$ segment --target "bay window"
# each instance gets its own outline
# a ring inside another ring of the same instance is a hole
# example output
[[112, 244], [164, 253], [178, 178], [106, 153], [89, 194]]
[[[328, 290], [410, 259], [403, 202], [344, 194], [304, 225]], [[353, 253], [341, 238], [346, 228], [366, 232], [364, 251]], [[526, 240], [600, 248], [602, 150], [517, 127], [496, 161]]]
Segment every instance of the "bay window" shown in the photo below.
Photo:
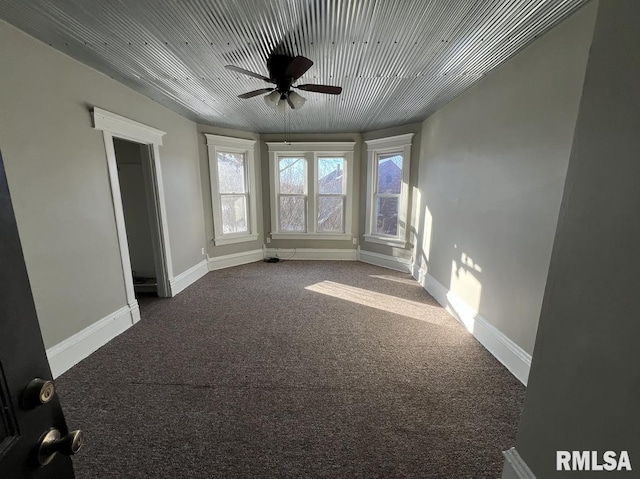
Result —
[[353, 172], [353, 142], [332, 142], [330, 143], [267, 143], [270, 157], [270, 166], [272, 226], [271, 237], [277, 239], [322, 239], [351, 240]]

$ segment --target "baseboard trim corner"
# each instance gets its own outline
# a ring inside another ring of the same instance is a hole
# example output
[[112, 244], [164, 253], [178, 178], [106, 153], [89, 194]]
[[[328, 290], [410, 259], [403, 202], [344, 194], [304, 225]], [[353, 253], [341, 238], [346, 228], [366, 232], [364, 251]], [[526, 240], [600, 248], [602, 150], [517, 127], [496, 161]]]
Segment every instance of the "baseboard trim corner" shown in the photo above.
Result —
[[277, 257], [283, 260], [323, 260], [346, 261], [357, 261], [357, 249], [329, 249], [307, 248], [298, 248], [294, 249], [286, 248], [266, 248], [265, 253], [266, 257]]
[[139, 310], [137, 300], [134, 304], [123, 307], [89, 326], [54, 346], [46, 350], [52, 374], [54, 379], [58, 377], [101, 347], [128, 329], [139, 320]]
[[208, 268], [207, 260], [202, 260], [202, 261], [180, 274], [170, 280], [171, 294], [173, 297], [201, 278], [208, 273], [209, 269]]
[[264, 259], [264, 253], [262, 249], [254, 250], [238, 253], [215, 257], [208, 257], [208, 271], [213, 271], [230, 267], [237, 266], [254, 262], [261, 261]]
[[370, 264], [406, 273], [411, 273], [411, 261], [408, 259], [385, 255], [360, 249], [358, 251], [358, 260]]
[[417, 273], [416, 280], [455, 318], [495, 357], [521, 382], [526, 386], [531, 364], [531, 356], [456, 295], [449, 290], [421, 268]]
[[505, 458], [502, 479], [536, 479], [536, 477], [514, 447], [502, 452]]

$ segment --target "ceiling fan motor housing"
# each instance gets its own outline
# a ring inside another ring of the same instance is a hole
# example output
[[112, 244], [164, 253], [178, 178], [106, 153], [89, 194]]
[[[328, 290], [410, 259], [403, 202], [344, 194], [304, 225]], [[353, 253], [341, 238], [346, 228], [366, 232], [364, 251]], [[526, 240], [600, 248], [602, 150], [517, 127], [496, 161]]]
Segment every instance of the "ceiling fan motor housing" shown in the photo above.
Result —
[[276, 85], [276, 90], [281, 93], [281, 99], [286, 100], [292, 84], [295, 80], [294, 78], [287, 76], [286, 72], [289, 66], [292, 62], [294, 58], [288, 55], [280, 54], [271, 54], [267, 61], [267, 66], [270, 78]]
[[[260, 79], [275, 85], [275, 87], [259, 89], [239, 95], [240, 98], [247, 99], [265, 93], [269, 93], [264, 97], [268, 104], [274, 103], [277, 108], [279, 103], [286, 103], [293, 109], [298, 109], [305, 103], [305, 98], [295, 92], [292, 88], [308, 91], [336, 95], [341, 93], [342, 88], [328, 85], [307, 84], [295, 86], [292, 85], [306, 73], [313, 64], [311, 60], [303, 56], [293, 56], [286, 54], [273, 52], [267, 59], [267, 66], [269, 73], [269, 77], [232, 65], [227, 65], [226, 68], [236, 72]], [[280, 95], [276, 102], [276, 94]]]

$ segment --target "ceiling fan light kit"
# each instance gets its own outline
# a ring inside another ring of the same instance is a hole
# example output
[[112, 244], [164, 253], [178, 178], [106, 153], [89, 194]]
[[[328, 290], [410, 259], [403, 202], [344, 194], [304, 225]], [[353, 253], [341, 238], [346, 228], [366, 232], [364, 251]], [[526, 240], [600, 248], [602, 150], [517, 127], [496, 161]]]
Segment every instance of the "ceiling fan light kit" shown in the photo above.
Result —
[[272, 92], [264, 96], [264, 100], [267, 105], [275, 110], [279, 112], [284, 112], [286, 107], [286, 102], [281, 99], [282, 94], [274, 89]]
[[306, 98], [303, 97], [296, 92], [293, 91], [288, 94], [288, 102], [292, 109], [298, 109], [302, 107], [306, 101]]
[[319, 93], [337, 95], [342, 92], [342, 88], [337, 86], [313, 84], [293, 85], [313, 64], [311, 60], [302, 56], [293, 57], [286, 55], [272, 54], [266, 62], [270, 73], [269, 77], [232, 65], [226, 65], [226, 69], [239, 73], [276, 85], [275, 88], [261, 88], [237, 96], [242, 99], [247, 99], [266, 93], [264, 100], [269, 106], [280, 112], [284, 111], [287, 104], [292, 109], [300, 109], [307, 100], [291, 88], [295, 88], [301, 90]]

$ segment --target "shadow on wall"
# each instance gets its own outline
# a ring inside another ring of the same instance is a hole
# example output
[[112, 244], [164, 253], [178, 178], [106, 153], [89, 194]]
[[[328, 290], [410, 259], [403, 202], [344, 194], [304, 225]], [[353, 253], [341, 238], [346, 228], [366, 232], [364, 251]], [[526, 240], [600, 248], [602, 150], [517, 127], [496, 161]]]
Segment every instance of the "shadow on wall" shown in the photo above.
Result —
[[[476, 320], [482, 307], [482, 279], [483, 269], [476, 257], [471, 255], [464, 246], [464, 240], [434, 237], [434, 232], [438, 232], [436, 220], [428, 206], [428, 198], [417, 186], [414, 191], [414, 204], [418, 206], [410, 232], [414, 249], [414, 262], [412, 274], [445, 308], [448, 312], [461, 321], [469, 332], [474, 333]], [[432, 264], [430, 259], [435, 253], [439, 256]], [[451, 268], [444, 268], [448, 263]], [[460, 238], [464, 235], [456, 235]]]

